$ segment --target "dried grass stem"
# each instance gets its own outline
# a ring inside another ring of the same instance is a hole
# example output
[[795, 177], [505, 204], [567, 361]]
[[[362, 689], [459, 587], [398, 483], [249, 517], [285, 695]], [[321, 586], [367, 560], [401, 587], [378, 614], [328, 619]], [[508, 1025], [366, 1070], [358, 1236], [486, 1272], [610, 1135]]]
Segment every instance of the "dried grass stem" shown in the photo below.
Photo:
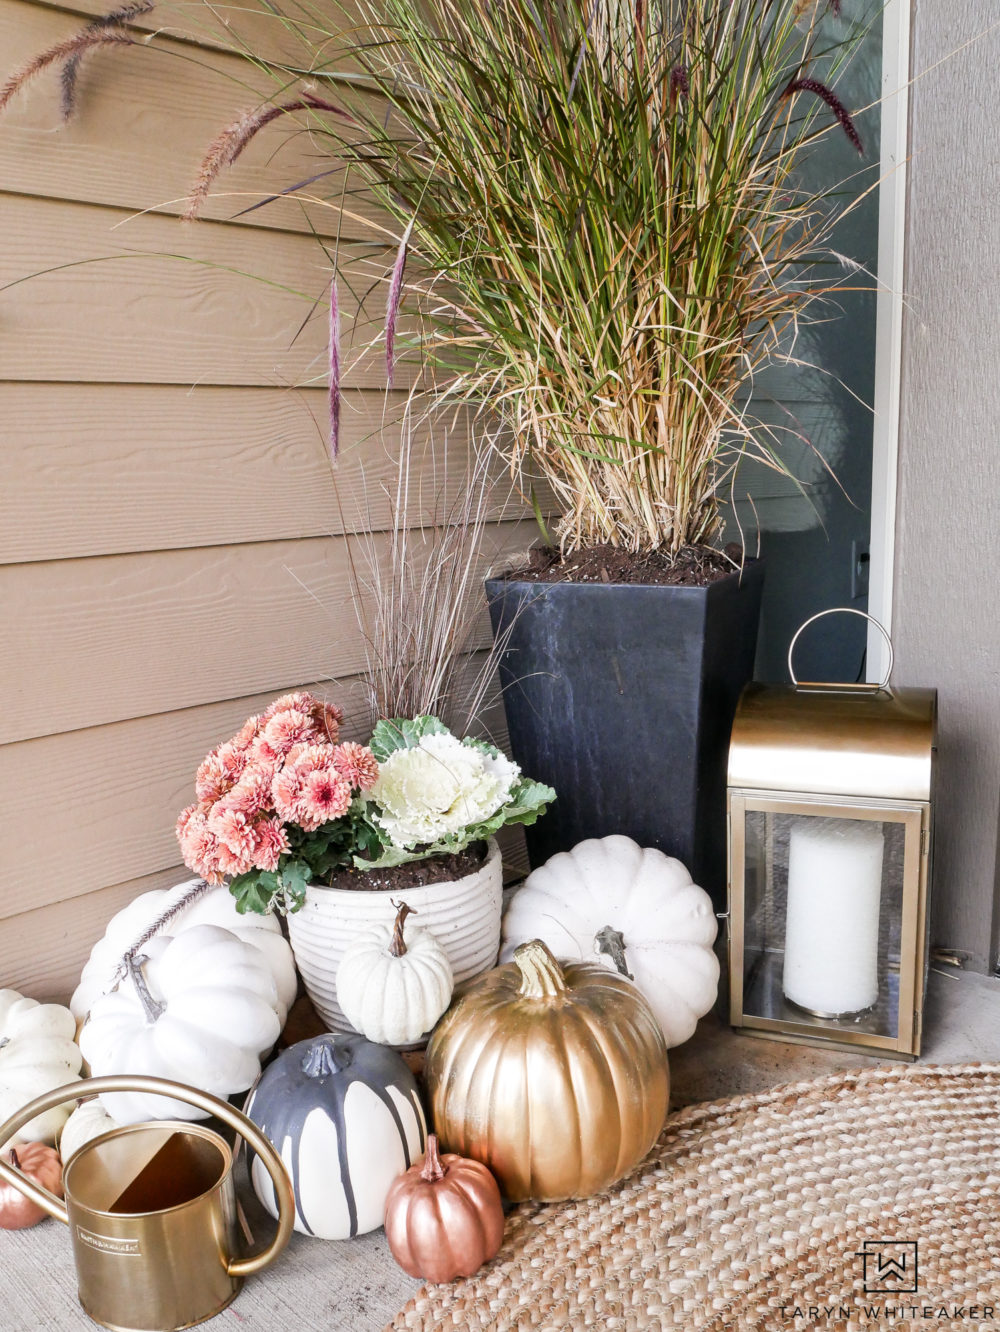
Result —
[[58, 62], [70, 60], [96, 48], [135, 45], [134, 39], [127, 33], [118, 29], [92, 29], [88, 27], [79, 33], [58, 43], [36, 55], [10, 77], [0, 88], [0, 113], [4, 110], [15, 95], [40, 73]]

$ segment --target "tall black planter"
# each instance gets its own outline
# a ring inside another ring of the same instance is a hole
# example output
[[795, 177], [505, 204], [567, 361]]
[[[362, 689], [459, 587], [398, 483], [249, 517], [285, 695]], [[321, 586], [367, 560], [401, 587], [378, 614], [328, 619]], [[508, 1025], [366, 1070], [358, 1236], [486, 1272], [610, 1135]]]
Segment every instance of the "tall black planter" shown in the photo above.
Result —
[[486, 584], [495, 635], [513, 626], [500, 668], [512, 753], [524, 772], [555, 787], [558, 799], [535, 826], [526, 830], [532, 866], [588, 837], [622, 833], [679, 858], [722, 910], [725, 900], [725, 807], [727, 750], [737, 699], [753, 673], [764, 568], [750, 561], [743, 570], [703, 587], [525, 582], [491, 578]]

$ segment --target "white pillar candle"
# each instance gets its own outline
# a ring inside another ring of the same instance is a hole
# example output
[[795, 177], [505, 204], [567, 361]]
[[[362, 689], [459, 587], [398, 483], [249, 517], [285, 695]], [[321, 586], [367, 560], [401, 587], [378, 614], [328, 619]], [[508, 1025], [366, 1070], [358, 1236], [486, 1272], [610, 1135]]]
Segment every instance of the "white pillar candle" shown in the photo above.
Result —
[[878, 946], [884, 834], [880, 823], [849, 819], [801, 818], [793, 824], [790, 836], [783, 990], [786, 997], [803, 1008], [826, 1014], [852, 1014], [873, 1006], [878, 998]]

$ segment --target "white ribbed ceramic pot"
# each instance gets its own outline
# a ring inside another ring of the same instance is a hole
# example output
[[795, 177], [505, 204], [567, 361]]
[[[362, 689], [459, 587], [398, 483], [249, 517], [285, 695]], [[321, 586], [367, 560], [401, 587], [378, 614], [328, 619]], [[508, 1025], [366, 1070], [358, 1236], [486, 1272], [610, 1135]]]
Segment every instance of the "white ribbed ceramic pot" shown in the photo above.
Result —
[[397, 912], [390, 899], [404, 900], [414, 913], [414, 924], [430, 931], [444, 948], [451, 964], [456, 986], [495, 966], [499, 952], [502, 897], [502, 871], [500, 851], [494, 839], [490, 839], [488, 859], [479, 869], [461, 879], [411, 888], [399, 893], [385, 890], [337, 889], [309, 885], [302, 909], [288, 916], [290, 944], [308, 995], [319, 1015], [331, 1031], [353, 1031], [336, 1000], [336, 976], [343, 953], [353, 940], [376, 924], [392, 925]]

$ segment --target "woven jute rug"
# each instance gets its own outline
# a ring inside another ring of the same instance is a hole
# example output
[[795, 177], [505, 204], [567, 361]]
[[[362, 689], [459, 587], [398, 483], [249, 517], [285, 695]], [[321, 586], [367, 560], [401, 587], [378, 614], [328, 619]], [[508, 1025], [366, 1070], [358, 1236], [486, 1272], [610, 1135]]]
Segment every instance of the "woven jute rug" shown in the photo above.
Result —
[[1000, 1064], [945, 1067], [872, 1068], [690, 1108], [671, 1117], [656, 1148], [627, 1180], [590, 1200], [547, 1206], [524, 1203], [509, 1216], [503, 1248], [495, 1261], [470, 1280], [423, 1288], [390, 1325], [392, 1329], [504, 1330], [665, 1329], [706, 1332], [819, 1328], [1000, 1326]]

